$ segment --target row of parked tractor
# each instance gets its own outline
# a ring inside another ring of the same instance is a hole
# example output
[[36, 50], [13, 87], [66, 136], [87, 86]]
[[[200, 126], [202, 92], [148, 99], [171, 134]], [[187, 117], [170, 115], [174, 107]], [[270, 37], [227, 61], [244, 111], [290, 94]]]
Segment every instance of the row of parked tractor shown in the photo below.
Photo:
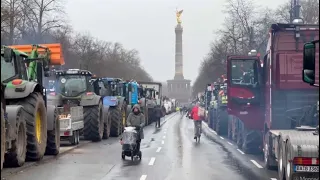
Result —
[[46, 155], [55, 155], [59, 154], [61, 140], [67, 140], [74, 145], [78, 144], [82, 135], [86, 140], [97, 141], [110, 138], [109, 136], [117, 137], [123, 132], [127, 116], [133, 105], [139, 104], [145, 116], [145, 120], [147, 125], [156, 120], [153, 115], [154, 107], [162, 105], [162, 87], [161, 83], [153, 82], [137, 82], [133, 80], [128, 81], [119, 78], [97, 77], [89, 71], [78, 69], [56, 70], [50, 69], [54, 66], [60, 69], [65, 62], [63, 56], [62, 49], [60, 44], [45, 44], [41, 45], [25, 45], [1, 46], [1, 170], [3, 167], [18, 167], [23, 165], [27, 161], [39, 161]]
[[270, 27], [269, 42], [264, 57], [260, 58], [259, 53], [255, 50], [250, 51], [247, 55], [231, 55], [226, 58], [227, 74], [220, 79], [208, 85], [200, 99], [204, 102], [207, 110], [206, 120], [209, 126], [221, 136], [225, 136], [234, 141], [245, 154], [256, 154], [263, 153], [265, 165], [268, 169], [278, 169], [279, 180], [306, 179], [319, 179], [319, 90], [315, 82], [319, 80], [319, 45], [319, 25], [308, 25], [294, 22], [290, 24], [274, 24]]

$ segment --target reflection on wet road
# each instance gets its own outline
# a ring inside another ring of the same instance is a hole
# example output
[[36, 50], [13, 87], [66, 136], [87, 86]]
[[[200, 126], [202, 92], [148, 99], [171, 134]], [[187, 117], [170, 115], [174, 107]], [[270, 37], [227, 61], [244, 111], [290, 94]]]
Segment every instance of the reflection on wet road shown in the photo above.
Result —
[[154, 124], [145, 128], [145, 138], [141, 144], [142, 156], [141, 162], [137, 159], [133, 161], [128, 157], [124, 162], [121, 158], [121, 147], [117, 138], [113, 138], [97, 143], [89, 143], [55, 159], [37, 166], [31, 167], [15, 175], [10, 176], [7, 180], [108, 180], [190, 180], [251, 180], [265, 179], [263, 177], [259, 177], [246, 168], [240, 163], [222, 146], [208, 139], [203, 134], [200, 144], [195, 143], [193, 136], [193, 121], [181, 117], [178, 113], [167, 116], [160, 129], [155, 129]]

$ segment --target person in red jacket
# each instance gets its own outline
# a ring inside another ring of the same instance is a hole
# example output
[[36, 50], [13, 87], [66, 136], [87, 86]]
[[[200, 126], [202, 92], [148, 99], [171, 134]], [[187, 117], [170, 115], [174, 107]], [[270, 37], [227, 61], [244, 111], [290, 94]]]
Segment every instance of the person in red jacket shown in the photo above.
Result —
[[[199, 108], [201, 108], [199, 103], [197, 102], [195, 106], [192, 108], [191, 112], [191, 116], [194, 121], [194, 132], [195, 134], [194, 139], [198, 138], [197, 137], [197, 134], [200, 133], [201, 136], [202, 130], [202, 118], [204, 117], [200, 116], [199, 115]], [[196, 127], [200, 126], [200, 131], [201, 132], [198, 132], [199, 129]]]

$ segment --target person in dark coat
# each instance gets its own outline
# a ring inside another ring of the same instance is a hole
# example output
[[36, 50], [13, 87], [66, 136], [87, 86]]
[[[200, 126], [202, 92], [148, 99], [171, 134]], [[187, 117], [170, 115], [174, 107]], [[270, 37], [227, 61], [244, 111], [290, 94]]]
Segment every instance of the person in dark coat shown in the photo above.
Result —
[[130, 126], [135, 127], [139, 129], [139, 140], [137, 142], [137, 149], [140, 150], [140, 144], [142, 139], [144, 139], [144, 135], [143, 128], [145, 125], [145, 116], [141, 111], [140, 106], [137, 104], [133, 106], [132, 111], [128, 116], [127, 121], [127, 126]]
[[163, 116], [162, 109], [160, 105], [157, 105], [155, 109], [155, 120], [156, 118], [155, 127], [161, 128], [160, 127], [160, 121]]

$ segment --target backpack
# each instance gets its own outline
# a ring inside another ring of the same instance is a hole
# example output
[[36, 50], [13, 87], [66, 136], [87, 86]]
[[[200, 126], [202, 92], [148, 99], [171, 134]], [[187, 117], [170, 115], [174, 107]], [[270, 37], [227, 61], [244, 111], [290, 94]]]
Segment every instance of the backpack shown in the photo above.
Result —
[[199, 106], [198, 109], [198, 116], [200, 117], [204, 117], [205, 115], [205, 109], [204, 108]]

